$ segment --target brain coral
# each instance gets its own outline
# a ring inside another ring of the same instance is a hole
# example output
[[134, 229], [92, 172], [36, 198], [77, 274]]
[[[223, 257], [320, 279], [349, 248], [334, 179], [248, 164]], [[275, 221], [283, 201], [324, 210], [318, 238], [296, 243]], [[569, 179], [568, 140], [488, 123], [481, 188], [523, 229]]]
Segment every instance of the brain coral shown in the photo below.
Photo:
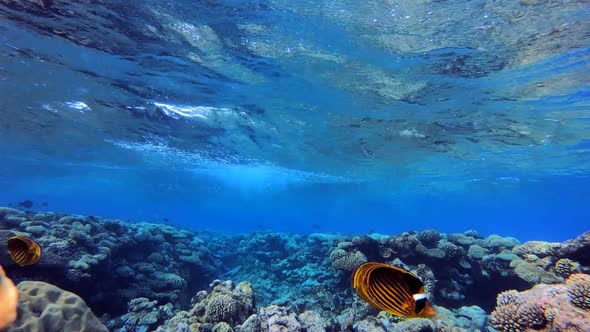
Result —
[[585, 309], [590, 309], [590, 275], [582, 274], [573, 274], [567, 279], [566, 283], [568, 290], [568, 296], [572, 304], [580, 308]]
[[19, 307], [19, 316], [15, 323], [7, 328], [7, 332], [26, 331], [63, 331], [108, 332], [107, 328], [100, 322], [80, 297], [74, 294], [61, 289], [48, 283], [35, 281], [23, 281], [17, 285], [20, 294]]

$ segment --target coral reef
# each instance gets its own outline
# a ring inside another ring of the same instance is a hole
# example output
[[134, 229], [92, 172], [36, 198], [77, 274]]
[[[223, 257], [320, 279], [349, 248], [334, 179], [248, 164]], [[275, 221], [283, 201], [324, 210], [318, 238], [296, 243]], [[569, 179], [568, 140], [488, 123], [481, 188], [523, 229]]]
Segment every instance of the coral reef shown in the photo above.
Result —
[[[148, 298], [140, 297], [131, 300], [128, 305], [128, 312], [120, 318], [124, 322], [123, 331], [145, 331], [150, 330], [165, 322], [169, 318], [173, 315], [173, 307], [170, 303], [158, 306], [156, 301], [150, 301]], [[113, 326], [120, 325], [120, 322], [114, 321], [116, 322], [111, 322]]]
[[582, 274], [573, 274], [567, 279], [566, 283], [568, 291], [567, 294], [570, 301], [574, 306], [584, 309], [590, 310], [590, 275]]
[[[43, 247], [43, 254], [39, 263], [26, 269], [7, 267], [7, 271], [16, 282], [29, 279], [42, 280], [74, 292], [84, 298], [98, 314], [126, 312], [128, 302], [135, 298], [146, 297], [158, 301], [161, 305], [186, 303], [190, 302], [190, 294], [204, 286], [208, 282], [202, 278], [214, 270], [212, 258], [202, 239], [193, 233], [168, 226], [145, 223], [132, 223], [89, 216], [26, 212], [7, 208], [0, 208], [0, 230], [0, 238], [16, 235], [25, 235], [34, 239]], [[185, 280], [196, 280], [189, 285]]]
[[4, 328], [10, 324], [16, 319], [17, 315], [18, 293], [17, 289], [14, 284], [5, 274], [4, 269], [0, 265], [0, 303], [2, 304], [0, 307], [0, 329]]
[[30, 281], [23, 281], [17, 285], [20, 296], [18, 307], [18, 319], [5, 330], [9, 332], [61, 331], [108, 332], [108, 329], [104, 326], [80, 297], [76, 295], [44, 282]]
[[[335, 234], [318, 234], [302, 235], [264, 232], [230, 235], [180, 230], [168, 225], [126, 222], [93, 217], [0, 208], [0, 240], [16, 235], [30, 236], [43, 247], [43, 255], [38, 263], [27, 267], [5, 266], [7, 274], [17, 282], [29, 279], [47, 281], [63, 289], [80, 295], [110, 330], [117, 331], [367, 331], [487, 331], [493, 325], [501, 331], [560, 327], [588, 311], [589, 286], [586, 273], [590, 272], [586, 255], [590, 247], [590, 232], [563, 243], [531, 242], [521, 243], [515, 239], [492, 235], [485, 237], [474, 231], [456, 234], [441, 233], [434, 230], [387, 235], [346, 236]], [[431, 320], [405, 319], [381, 312], [359, 299], [350, 287], [351, 271], [365, 261], [385, 262], [409, 270], [421, 279], [437, 313]], [[533, 301], [529, 293], [541, 292], [539, 287], [557, 299]], [[494, 316], [485, 315], [495, 308]], [[565, 314], [563, 308], [574, 311]]]
[[531, 289], [523, 292], [511, 290], [499, 294], [497, 298], [497, 305], [491, 316], [491, 322], [494, 328], [502, 332], [511, 332], [526, 331], [530, 329], [546, 331], [585, 331], [590, 330], [590, 287], [590, 276], [583, 274], [572, 274], [565, 284], [555, 284], [551, 285], [541, 284], [535, 286]]
[[180, 311], [159, 329], [165, 331], [174, 330], [181, 326], [186, 326], [189, 331], [199, 331], [210, 328], [214, 323], [217, 327], [220, 323], [224, 323], [231, 327], [244, 323], [255, 310], [255, 300], [253, 291], [249, 282], [241, 282], [234, 286], [232, 281], [225, 281], [215, 280], [210, 286], [210, 292], [202, 290], [196, 293], [192, 300], [193, 304], [192, 308], [187, 311]]

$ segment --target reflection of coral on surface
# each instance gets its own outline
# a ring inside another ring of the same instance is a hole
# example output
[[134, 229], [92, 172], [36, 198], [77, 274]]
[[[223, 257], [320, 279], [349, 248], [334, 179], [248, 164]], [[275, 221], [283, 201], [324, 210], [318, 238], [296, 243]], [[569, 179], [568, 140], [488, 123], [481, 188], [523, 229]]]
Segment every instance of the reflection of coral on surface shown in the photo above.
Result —
[[587, 306], [590, 301], [590, 276], [583, 274], [574, 274], [567, 280], [566, 284], [552, 285], [539, 284], [527, 291], [519, 292], [512, 290], [501, 293], [498, 297], [496, 309], [492, 312], [491, 319], [493, 327], [503, 332], [525, 331], [529, 329], [548, 331], [590, 331], [590, 306]]
[[8, 327], [7, 332], [65, 331], [108, 332], [107, 328], [101, 323], [82, 299], [78, 296], [47, 283], [31, 281], [25, 281], [18, 284], [18, 288], [20, 296], [18, 308], [19, 313], [18, 318], [13, 324]]
[[16, 319], [17, 315], [18, 292], [13, 282], [6, 276], [2, 266], [0, 266], [0, 329], [6, 327]]

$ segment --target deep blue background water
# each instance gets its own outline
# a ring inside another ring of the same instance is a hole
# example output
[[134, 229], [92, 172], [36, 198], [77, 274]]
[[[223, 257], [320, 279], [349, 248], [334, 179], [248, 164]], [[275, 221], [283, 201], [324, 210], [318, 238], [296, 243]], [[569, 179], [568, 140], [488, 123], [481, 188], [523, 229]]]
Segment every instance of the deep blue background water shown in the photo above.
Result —
[[566, 240], [590, 228], [590, 8], [582, 1], [569, 1], [555, 8], [551, 3], [465, 1], [366, 1], [227, 1], [199, 2], [177, 0], [166, 2], [54, 3], [46, 9], [27, 1], [0, 3], [0, 206], [31, 199], [37, 209], [170, 223], [191, 229], [239, 232], [266, 230], [296, 232], [392, 233], [432, 228], [448, 233], [474, 229], [485, 235], [494, 233], [526, 240]]

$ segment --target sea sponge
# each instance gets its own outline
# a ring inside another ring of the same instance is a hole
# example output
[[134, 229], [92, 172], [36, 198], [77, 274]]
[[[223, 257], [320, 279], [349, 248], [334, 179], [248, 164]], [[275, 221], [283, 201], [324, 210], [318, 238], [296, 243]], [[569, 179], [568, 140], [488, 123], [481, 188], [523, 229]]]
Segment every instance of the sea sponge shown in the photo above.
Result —
[[0, 307], [0, 329], [5, 327], [16, 319], [17, 315], [18, 292], [17, 289], [13, 283], [5, 274], [1, 265], [0, 268], [0, 303], [3, 303]]
[[590, 275], [584, 274], [573, 274], [567, 279], [566, 283], [568, 290], [568, 297], [571, 303], [580, 308], [585, 309], [590, 309]]
[[19, 309], [19, 316], [15, 323], [8, 328], [6, 332], [37, 331], [65, 331], [108, 332], [108, 330], [98, 319], [92, 312], [81, 298], [75, 294], [63, 290], [53, 285], [44, 282], [34, 281], [23, 281], [17, 285], [20, 294]]
[[336, 249], [330, 253], [330, 257], [333, 267], [339, 270], [348, 271], [353, 271], [355, 268], [364, 263], [368, 261], [366, 257], [362, 252], [356, 250], [349, 252], [342, 249]]

